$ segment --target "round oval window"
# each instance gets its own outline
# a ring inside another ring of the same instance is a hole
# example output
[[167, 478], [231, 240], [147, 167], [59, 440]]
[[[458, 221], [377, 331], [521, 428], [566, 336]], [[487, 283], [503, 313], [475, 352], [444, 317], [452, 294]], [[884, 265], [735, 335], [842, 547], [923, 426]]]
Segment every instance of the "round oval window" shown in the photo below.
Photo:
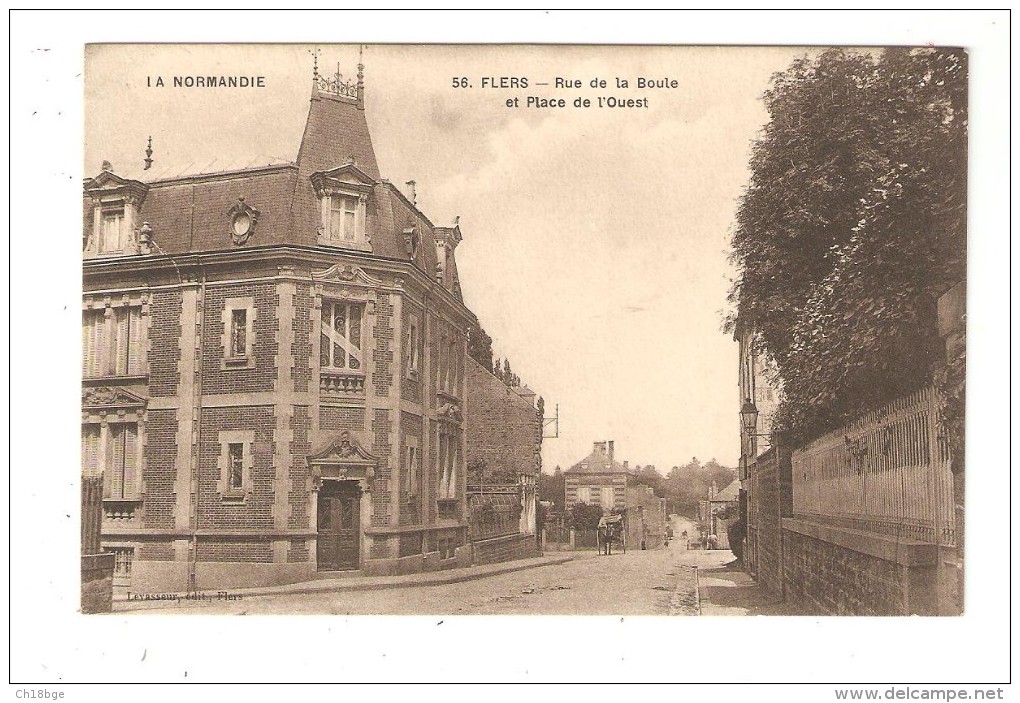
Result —
[[251, 226], [251, 219], [249, 215], [245, 213], [239, 213], [234, 217], [232, 225], [234, 233], [239, 236], [247, 234]]

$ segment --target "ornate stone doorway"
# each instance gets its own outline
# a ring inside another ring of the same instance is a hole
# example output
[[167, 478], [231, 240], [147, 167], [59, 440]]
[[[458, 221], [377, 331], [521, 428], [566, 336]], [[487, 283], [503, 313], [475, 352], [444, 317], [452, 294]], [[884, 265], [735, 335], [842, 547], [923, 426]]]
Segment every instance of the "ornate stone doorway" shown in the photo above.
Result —
[[319, 571], [350, 570], [357, 569], [359, 565], [361, 526], [360, 525], [360, 505], [361, 491], [357, 481], [328, 480], [323, 482], [317, 498], [317, 567]]
[[315, 512], [317, 570], [324, 571], [359, 569], [367, 550], [367, 543], [364, 528], [370, 524], [371, 506], [370, 495], [378, 459], [363, 449], [348, 431], [344, 431], [307, 457], [315, 498], [313, 504]]

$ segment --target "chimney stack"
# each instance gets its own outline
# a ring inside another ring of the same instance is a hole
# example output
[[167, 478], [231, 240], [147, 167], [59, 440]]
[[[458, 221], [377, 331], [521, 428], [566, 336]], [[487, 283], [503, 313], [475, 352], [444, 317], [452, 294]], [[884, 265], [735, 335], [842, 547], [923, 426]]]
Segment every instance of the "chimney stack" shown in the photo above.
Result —
[[593, 448], [593, 453], [598, 454], [605, 454], [606, 450], [606, 446], [605, 442], [601, 442], [595, 441]]
[[411, 203], [416, 206], [416, 181], [412, 180], [408, 180], [405, 184], [408, 188], [409, 199], [413, 202]]
[[625, 470], [629, 470], [629, 462], [628, 460], [624, 460], [623, 462], [623, 466]]
[[607, 443], [608, 447], [608, 456], [611, 461], [614, 457], [614, 441], [610, 439]]

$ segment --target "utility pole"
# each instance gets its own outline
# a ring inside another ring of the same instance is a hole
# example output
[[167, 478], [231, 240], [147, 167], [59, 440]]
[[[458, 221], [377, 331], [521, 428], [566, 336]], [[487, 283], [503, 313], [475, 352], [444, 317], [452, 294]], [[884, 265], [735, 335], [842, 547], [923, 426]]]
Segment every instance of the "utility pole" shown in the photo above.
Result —
[[[553, 417], [543, 418], [543, 439], [555, 438], [559, 438], [559, 405], [556, 403], [555, 410], [555, 414]], [[553, 434], [546, 434], [545, 429], [550, 426], [554, 426]]]

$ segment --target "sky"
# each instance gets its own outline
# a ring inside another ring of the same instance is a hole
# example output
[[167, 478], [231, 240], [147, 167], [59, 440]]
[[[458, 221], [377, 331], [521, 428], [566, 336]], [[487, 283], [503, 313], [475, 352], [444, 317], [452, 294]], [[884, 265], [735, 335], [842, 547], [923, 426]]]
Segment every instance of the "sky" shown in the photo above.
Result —
[[[590, 452], [593, 441], [614, 439], [617, 458], [667, 471], [696, 457], [735, 466], [738, 452], [737, 344], [721, 330], [732, 273], [727, 254], [736, 205], [746, 181], [751, 143], [768, 118], [760, 99], [772, 76], [808, 50], [790, 47], [492, 46], [366, 45], [363, 50], [367, 117], [382, 176], [399, 185], [415, 179], [418, 205], [435, 224], [450, 224], [458, 215], [464, 238], [456, 252], [465, 300], [493, 339], [494, 356], [509, 358], [515, 374], [545, 399], [549, 417], [559, 405], [559, 436], [543, 442], [544, 469], [570, 466]], [[93, 45], [86, 50], [84, 172], [94, 175], [106, 159], [123, 175], [139, 175], [147, 137], [152, 136], [156, 172], [210, 162], [244, 163], [260, 157], [295, 158], [309, 104], [313, 45]], [[265, 76], [265, 88], [174, 88], [174, 75]], [[318, 44], [320, 71], [354, 77], [358, 60], [357, 46]], [[645, 99], [647, 107], [598, 108], [597, 98]], [[526, 107], [528, 97], [565, 100], [566, 107]], [[666, 82], [664, 88], [638, 89], [637, 78]], [[517, 87], [487, 87], [503, 78], [517, 78]], [[556, 78], [580, 82], [581, 88], [556, 88]], [[576, 98], [592, 100], [593, 107], [573, 107]], [[454, 87], [454, 78], [466, 78], [471, 87]], [[162, 77], [166, 87], [149, 87]]]

